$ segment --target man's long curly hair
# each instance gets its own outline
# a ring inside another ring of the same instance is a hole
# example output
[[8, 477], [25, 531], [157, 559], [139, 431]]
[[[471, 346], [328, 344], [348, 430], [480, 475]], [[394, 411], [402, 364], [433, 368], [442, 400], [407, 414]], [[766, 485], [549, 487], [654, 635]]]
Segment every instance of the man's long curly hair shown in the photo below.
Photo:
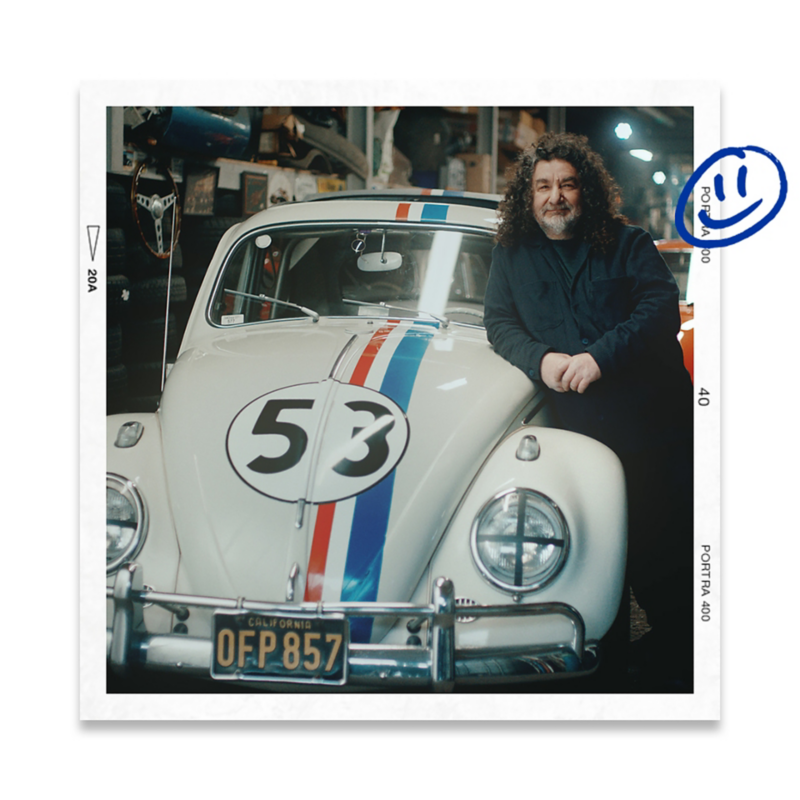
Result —
[[567, 133], [561, 134], [547, 133], [542, 136], [537, 144], [523, 151], [512, 169], [504, 198], [499, 207], [500, 223], [495, 240], [503, 246], [513, 246], [529, 235], [541, 235], [541, 229], [533, 215], [532, 196], [532, 178], [537, 162], [560, 159], [568, 162], [577, 170], [581, 193], [581, 212], [574, 235], [587, 241], [602, 252], [607, 252], [613, 245], [621, 226], [628, 220], [617, 211], [621, 202], [620, 189], [606, 168], [600, 156], [590, 148], [586, 136]]

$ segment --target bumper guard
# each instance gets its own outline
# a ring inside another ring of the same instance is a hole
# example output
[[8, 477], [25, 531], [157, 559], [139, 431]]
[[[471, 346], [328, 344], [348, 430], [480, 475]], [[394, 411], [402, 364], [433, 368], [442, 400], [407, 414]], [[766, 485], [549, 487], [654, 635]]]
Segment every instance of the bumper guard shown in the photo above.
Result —
[[[584, 622], [578, 610], [564, 603], [485, 606], [477, 605], [457, 606], [453, 582], [442, 577], [435, 579], [431, 604], [331, 602], [287, 604], [165, 593], [143, 589], [141, 566], [130, 563], [119, 570], [113, 587], [107, 587], [107, 597], [113, 601], [113, 624], [107, 631], [107, 661], [116, 674], [127, 675], [136, 669], [154, 670], [210, 679], [213, 641], [181, 634], [140, 634], [143, 604], [161, 605], [185, 620], [188, 608], [279, 613], [303, 611], [317, 614], [334, 613], [350, 617], [405, 617], [428, 623], [427, 644], [388, 645], [351, 643], [348, 650], [348, 687], [379, 688], [406, 688], [444, 692], [452, 691], [456, 684], [487, 684], [510, 683], [569, 675], [584, 675], [593, 672], [598, 665], [597, 645], [586, 643]], [[456, 648], [455, 624], [458, 616], [474, 618], [501, 617], [509, 618], [547, 615], [563, 616], [573, 625], [572, 642], [537, 647], [492, 649]], [[270, 687], [259, 684], [259, 688], [280, 688], [274, 682]]]

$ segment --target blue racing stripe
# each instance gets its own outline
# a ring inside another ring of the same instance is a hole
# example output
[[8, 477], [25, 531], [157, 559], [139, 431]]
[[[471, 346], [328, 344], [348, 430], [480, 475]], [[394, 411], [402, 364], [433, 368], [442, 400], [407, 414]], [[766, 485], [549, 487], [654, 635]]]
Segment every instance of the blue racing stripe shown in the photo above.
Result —
[[449, 206], [442, 204], [438, 204], [430, 203], [423, 206], [421, 214], [421, 220], [441, 221], [446, 220]]
[[399, 344], [389, 364], [379, 392], [393, 399], [403, 411], [407, 410], [417, 373], [424, 354], [433, 335], [433, 331], [427, 329], [427, 324], [425, 329], [416, 326], [409, 328], [404, 337]]
[[[342, 601], [370, 602], [377, 599], [384, 547], [388, 526], [396, 470], [392, 470], [383, 480], [357, 498], [346, 559], [341, 597]], [[381, 393], [391, 398], [405, 412], [408, 407], [420, 364], [433, 334], [429, 325], [409, 328], [390, 361], [380, 389]], [[373, 618], [357, 618], [350, 621], [351, 641], [366, 642], [370, 641]]]

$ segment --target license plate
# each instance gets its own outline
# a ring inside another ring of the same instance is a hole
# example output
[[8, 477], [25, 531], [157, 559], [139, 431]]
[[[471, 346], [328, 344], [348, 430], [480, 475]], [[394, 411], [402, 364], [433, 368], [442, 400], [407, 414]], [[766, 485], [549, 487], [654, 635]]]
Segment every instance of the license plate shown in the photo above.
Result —
[[343, 615], [317, 616], [247, 612], [221, 612], [214, 613], [214, 634], [211, 676], [216, 679], [238, 680], [242, 679], [342, 685], [347, 681], [347, 652], [349, 640], [349, 628]]

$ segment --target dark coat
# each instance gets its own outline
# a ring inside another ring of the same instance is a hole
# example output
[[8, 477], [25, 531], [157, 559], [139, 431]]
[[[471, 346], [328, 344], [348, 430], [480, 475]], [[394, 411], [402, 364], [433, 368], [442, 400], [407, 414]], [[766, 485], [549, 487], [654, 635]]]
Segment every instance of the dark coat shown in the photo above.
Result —
[[485, 321], [488, 337], [497, 352], [532, 378], [538, 381], [541, 358], [549, 351], [570, 354], [591, 353], [603, 375], [582, 394], [549, 392], [561, 426], [600, 440], [621, 454], [643, 451], [692, 434], [692, 387], [677, 337], [680, 327], [679, 296], [677, 285], [648, 233], [638, 227], [624, 226], [621, 231], [614, 251], [604, 256], [584, 242], [584, 260], [572, 279], [565, 272], [552, 245], [545, 236], [530, 237], [513, 248], [495, 247], [485, 299]]

